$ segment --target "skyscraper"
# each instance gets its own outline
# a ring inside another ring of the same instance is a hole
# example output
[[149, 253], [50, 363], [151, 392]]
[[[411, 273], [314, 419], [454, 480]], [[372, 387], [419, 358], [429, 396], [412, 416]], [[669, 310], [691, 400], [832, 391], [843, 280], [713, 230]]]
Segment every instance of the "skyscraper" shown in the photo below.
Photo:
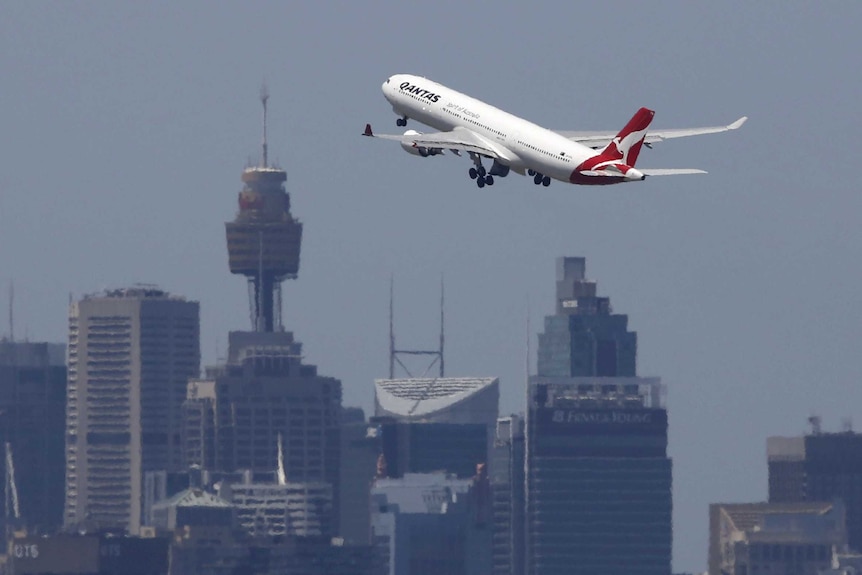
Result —
[[667, 455], [667, 414], [663, 404], [660, 379], [636, 377], [636, 334], [627, 329], [627, 316], [612, 313], [609, 298], [596, 296], [596, 283], [586, 280], [584, 258], [558, 258], [556, 314], [545, 318], [545, 332], [539, 335], [538, 372], [528, 382], [526, 445], [526, 572], [531, 575], [575, 574], [666, 575], [671, 571], [672, 508], [671, 489], [671, 461]]
[[[19, 520], [32, 531], [49, 532], [61, 527], [63, 512], [63, 492], [66, 385], [65, 344], [1, 341], [0, 346], [0, 450], [8, 443], [17, 491]], [[5, 494], [6, 481], [0, 481], [0, 490], [4, 491], [3, 500], [12, 504], [12, 493]], [[4, 474], [8, 471], [6, 454], [0, 453], [0, 466]], [[7, 515], [14, 518], [14, 509], [7, 509]]]
[[151, 287], [133, 287], [85, 297], [70, 306], [68, 361], [65, 525], [69, 528], [106, 529], [136, 534], [141, 524], [143, 476], [146, 471], [180, 472], [183, 463], [181, 439], [182, 411], [188, 380], [199, 375], [199, 304]]

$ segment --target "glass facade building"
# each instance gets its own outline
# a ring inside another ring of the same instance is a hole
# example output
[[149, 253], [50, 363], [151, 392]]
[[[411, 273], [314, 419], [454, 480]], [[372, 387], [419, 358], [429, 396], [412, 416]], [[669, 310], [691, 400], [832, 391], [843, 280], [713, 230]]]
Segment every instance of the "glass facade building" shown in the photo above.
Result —
[[557, 313], [545, 319], [545, 332], [539, 336], [538, 373], [528, 383], [526, 435], [526, 572], [532, 575], [573, 574], [668, 575], [671, 571], [672, 513], [672, 461], [667, 455], [667, 413], [663, 404], [663, 389], [659, 379], [636, 377], [636, 333], [627, 330], [627, 315], [613, 315], [609, 299], [597, 297], [595, 283], [584, 279], [584, 258], [560, 258], [557, 263]]

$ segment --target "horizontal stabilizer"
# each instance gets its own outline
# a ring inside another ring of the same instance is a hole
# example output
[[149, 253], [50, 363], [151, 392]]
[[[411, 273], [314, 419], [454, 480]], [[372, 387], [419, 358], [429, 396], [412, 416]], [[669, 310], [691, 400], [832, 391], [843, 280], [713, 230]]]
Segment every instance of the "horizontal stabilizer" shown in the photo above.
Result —
[[681, 175], [692, 174], [706, 174], [706, 171], [699, 169], [639, 169], [643, 174], [647, 176]]

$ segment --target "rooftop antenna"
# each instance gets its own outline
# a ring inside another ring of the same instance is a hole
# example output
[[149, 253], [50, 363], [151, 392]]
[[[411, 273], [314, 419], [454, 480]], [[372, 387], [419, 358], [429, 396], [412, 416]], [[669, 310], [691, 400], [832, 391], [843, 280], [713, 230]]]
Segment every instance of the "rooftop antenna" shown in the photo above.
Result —
[[13, 280], [10, 280], [9, 291], [9, 307], [8, 311], [9, 321], [9, 338], [10, 342], [15, 342], [14, 329], [14, 284]]
[[808, 418], [808, 422], [811, 426], [811, 435], [821, 435], [821, 417], [817, 415], [813, 415]]
[[527, 303], [526, 326], [526, 342], [525, 365], [525, 371], [526, 381], [529, 381], [530, 373], [531, 347], [530, 329], [531, 317], [531, 312], [528, 297]]
[[277, 443], [278, 447], [277, 462], [277, 475], [278, 485], [283, 486], [287, 484], [284, 463], [283, 455], [282, 434], [280, 431], [278, 434], [278, 439]]
[[262, 149], [263, 153], [262, 160], [263, 164], [262, 167], [265, 168], [269, 167], [268, 162], [267, 128], [267, 102], [269, 98], [269, 92], [266, 83], [264, 82], [261, 87], [260, 92], [260, 98], [263, 108], [263, 138]]
[[394, 379], [395, 351], [394, 319], [394, 275], [390, 275], [390, 291], [389, 314], [389, 379]]
[[390, 364], [389, 379], [395, 379], [395, 364], [397, 363], [406, 373], [409, 378], [414, 378], [414, 376], [404, 363], [399, 359], [398, 355], [428, 355], [433, 357], [430, 363], [419, 378], [424, 378], [437, 363], [439, 370], [439, 378], [444, 378], [444, 360], [443, 356], [444, 346], [444, 297], [442, 275], [441, 277], [441, 327], [439, 343], [439, 349], [435, 350], [400, 350], [396, 348], [394, 332], [394, 280], [390, 278]]
[[441, 290], [440, 299], [440, 333], [439, 356], [440, 365], [439, 366], [439, 372], [441, 379], [444, 375], [444, 342], [445, 336], [444, 321], [445, 317], [444, 313], [445, 309], [444, 302], [444, 277], [441, 272], [441, 282], [440, 286]]

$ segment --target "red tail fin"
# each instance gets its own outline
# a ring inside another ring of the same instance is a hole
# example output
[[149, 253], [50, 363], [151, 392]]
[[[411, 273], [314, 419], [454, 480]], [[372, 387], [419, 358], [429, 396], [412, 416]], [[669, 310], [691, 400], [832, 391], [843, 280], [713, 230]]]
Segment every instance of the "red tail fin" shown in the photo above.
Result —
[[610, 160], [616, 160], [633, 167], [636, 162], [649, 126], [654, 116], [655, 112], [646, 108], [640, 108], [625, 126], [600, 154], [604, 158]]

